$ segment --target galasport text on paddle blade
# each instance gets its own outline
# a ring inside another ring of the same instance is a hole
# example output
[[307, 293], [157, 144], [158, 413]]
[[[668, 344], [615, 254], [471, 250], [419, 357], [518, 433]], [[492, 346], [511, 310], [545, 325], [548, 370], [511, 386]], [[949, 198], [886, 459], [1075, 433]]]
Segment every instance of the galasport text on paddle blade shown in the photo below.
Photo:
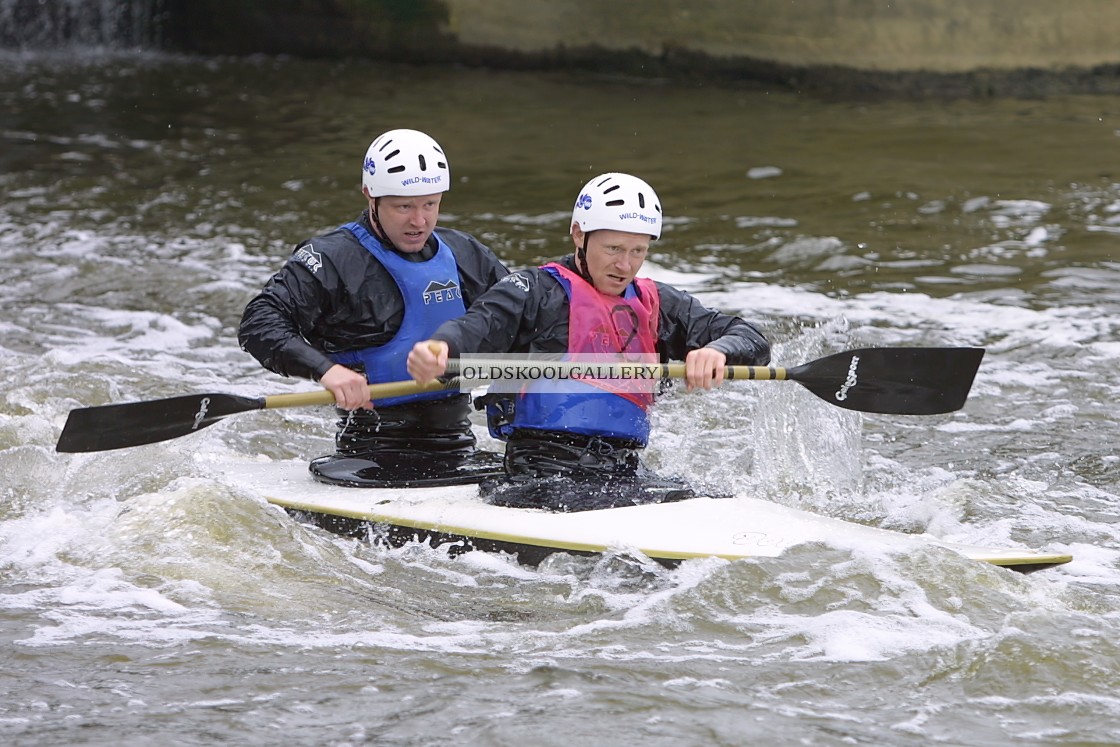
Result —
[[[335, 398], [328, 390], [279, 394], [256, 398], [218, 393], [194, 394], [156, 400], [114, 404], [71, 410], [56, 447], [56, 451], [67, 453], [104, 451], [160, 442], [191, 434], [230, 415], [256, 410], [333, 404]], [[370, 399], [374, 401], [416, 393], [458, 389], [459, 379], [421, 383], [413, 381], [378, 383], [369, 385]]]
[[56, 447], [56, 451], [68, 453], [104, 451], [163, 441], [190, 434], [233, 414], [265, 408], [265, 398], [251, 398], [225, 394], [209, 393], [182, 396], [147, 402], [134, 402], [71, 410]]
[[[959, 347], [925, 348], [871, 348], [845, 351], [786, 370], [784, 378], [799, 382], [819, 397], [838, 407], [869, 413], [920, 415], [942, 414], [959, 410], [965, 403], [984, 354], [984, 349]], [[778, 369], [776, 378], [781, 378], [782, 369]]]

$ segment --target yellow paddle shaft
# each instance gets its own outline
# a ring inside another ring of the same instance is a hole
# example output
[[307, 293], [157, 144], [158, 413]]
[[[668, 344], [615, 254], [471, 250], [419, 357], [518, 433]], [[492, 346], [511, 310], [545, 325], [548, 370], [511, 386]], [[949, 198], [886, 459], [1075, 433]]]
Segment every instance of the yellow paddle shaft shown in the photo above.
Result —
[[[372, 401], [413, 394], [446, 390], [459, 388], [458, 379], [447, 382], [433, 381], [422, 384], [412, 381], [393, 382], [369, 385], [370, 397]], [[327, 389], [315, 391], [264, 396], [264, 409], [334, 404], [335, 400], [333, 394]]]

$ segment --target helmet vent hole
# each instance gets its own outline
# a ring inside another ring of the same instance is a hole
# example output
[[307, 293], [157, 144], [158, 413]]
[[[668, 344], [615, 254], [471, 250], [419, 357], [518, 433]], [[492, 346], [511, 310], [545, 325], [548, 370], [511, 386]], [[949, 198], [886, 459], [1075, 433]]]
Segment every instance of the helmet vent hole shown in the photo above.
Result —
[[421, 153], [418, 157], [419, 161], [419, 166], [421, 171], [426, 171], [427, 167], [425, 158]]
[[400, 150], [398, 149], [385, 156], [385, 160], [387, 161], [391, 160], [400, 154]]
[[387, 169], [388, 173], [399, 173], [405, 170], [405, 165], [398, 165]]
[[608, 194], [621, 188], [619, 184], [616, 184], [611, 186], [604, 190], [603, 194]]
[[621, 199], [617, 199], [606, 202], [606, 206], [612, 207], [621, 206], [625, 205], [625, 201]]
[[639, 207], [644, 208], [645, 208], [645, 203], [644, 196], [641, 192], [638, 195], [638, 201]]

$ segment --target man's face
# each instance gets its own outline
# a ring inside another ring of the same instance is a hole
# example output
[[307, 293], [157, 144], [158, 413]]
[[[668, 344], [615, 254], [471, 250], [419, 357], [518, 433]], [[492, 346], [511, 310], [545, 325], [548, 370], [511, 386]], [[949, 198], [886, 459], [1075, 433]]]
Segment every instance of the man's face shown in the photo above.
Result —
[[411, 253], [421, 251], [437, 224], [442, 192], [429, 195], [408, 197], [386, 196], [380, 198], [377, 209], [378, 218], [387, 238], [400, 252]]
[[[621, 295], [640, 270], [648, 253], [651, 237], [647, 235], [604, 229], [592, 231], [588, 235], [586, 262], [586, 269], [595, 288], [602, 293], [610, 295]], [[584, 234], [577, 225], [573, 225], [572, 237], [577, 249], [582, 246]]]

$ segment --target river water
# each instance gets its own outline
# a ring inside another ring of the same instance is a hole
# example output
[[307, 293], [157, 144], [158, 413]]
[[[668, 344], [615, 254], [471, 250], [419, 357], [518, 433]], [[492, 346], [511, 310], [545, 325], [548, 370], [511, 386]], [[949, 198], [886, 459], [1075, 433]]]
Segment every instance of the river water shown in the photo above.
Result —
[[[0, 290], [0, 738], [6, 745], [141, 744], [348, 745], [737, 745], [1120, 744], [1120, 145], [1120, 99], [1103, 97], [933, 102], [835, 102], [784, 93], [630, 79], [277, 59], [202, 59], [101, 53], [7, 56], [0, 65], [0, 232], [5, 271]], [[208, 390], [253, 396], [315, 389], [261, 370], [235, 343], [241, 309], [300, 239], [350, 219], [360, 209], [359, 166], [369, 139], [394, 126], [429, 131], [448, 151], [454, 180], [442, 222], [475, 233], [515, 267], [564, 253], [570, 205], [580, 185], [603, 170], [634, 171], [656, 186], [669, 220], [647, 268], [718, 307], [761, 323], [785, 366], [855, 346], [972, 345], [988, 349], [967, 406], [958, 413], [928, 417], [861, 415], [832, 407], [791, 382], [737, 382], [711, 393], [673, 392], [658, 407], [648, 461], [656, 468], [833, 517], [971, 543], [1072, 553], [1074, 562], [1026, 576], [944, 552], [909, 555], [815, 544], [756, 561], [693, 560], [671, 571], [624, 553], [589, 560], [556, 555], [537, 569], [478, 552], [456, 558], [420, 545], [388, 551], [312, 529], [207, 474], [206, 461], [234, 456], [307, 459], [330, 451], [333, 422], [326, 407], [243, 413], [188, 438], [113, 452], [64, 456], [53, 448], [70, 409]]]

